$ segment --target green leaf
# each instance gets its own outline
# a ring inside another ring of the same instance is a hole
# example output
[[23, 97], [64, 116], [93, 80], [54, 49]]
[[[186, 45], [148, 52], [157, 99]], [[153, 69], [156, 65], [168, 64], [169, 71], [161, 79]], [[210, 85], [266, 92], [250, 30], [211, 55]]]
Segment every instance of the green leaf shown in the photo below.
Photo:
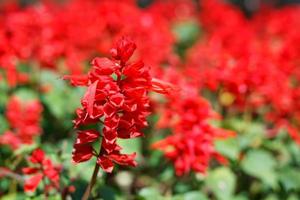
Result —
[[221, 167], [211, 171], [210, 171], [206, 180], [206, 185], [213, 193], [219, 200], [231, 200], [235, 189], [236, 182], [236, 178], [235, 176], [229, 168]]
[[15, 95], [20, 98], [20, 99], [24, 101], [28, 101], [36, 99], [38, 99], [38, 95], [33, 91], [29, 89], [23, 88], [22, 89], [18, 89], [14, 94]]
[[156, 188], [150, 187], [146, 187], [148, 188], [143, 188], [139, 193], [139, 197], [141, 197], [141, 199], [146, 200], [163, 200], [163, 198], [160, 193]]
[[265, 183], [272, 187], [276, 187], [277, 185], [277, 178], [275, 174], [275, 171], [276, 161], [269, 152], [262, 150], [250, 150], [245, 156], [245, 157], [241, 164], [243, 170], [248, 174], [257, 178], [261, 180]]
[[207, 200], [207, 199], [201, 192], [197, 191], [192, 191], [190, 192], [189, 192], [185, 194], [184, 194], [183, 198], [184, 196], [183, 200]]
[[31, 144], [27, 144], [29, 145], [25, 144], [21, 146], [21, 147], [14, 151], [14, 155], [18, 155], [23, 154], [25, 155], [28, 154], [38, 147], [39, 146], [35, 143]]
[[141, 153], [142, 143], [141, 138], [134, 138], [132, 139], [118, 139], [117, 143], [122, 147], [122, 153], [129, 154], [136, 152], [139, 156]]
[[103, 198], [101, 199], [108, 200], [114, 200], [116, 199], [116, 195], [115, 190], [111, 187], [107, 186], [103, 186], [101, 187], [99, 192], [101, 197]]
[[4, 133], [4, 131], [6, 131], [9, 127], [7, 122], [6, 121], [5, 117], [2, 115], [0, 115], [0, 135]]
[[173, 30], [177, 39], [181, 45], [188, 46], [192, 44], [197, 38], [200, 32], [200, 28], [198, 23], [196, 21], [192, 21], [192, 20], [190, 21], [184, 21], [186, 22], [176, 24]]
[[253, 148], [257, 147], [261, 145], [265, 136], [265, 130], [263, 124], [252, 122], [254, 123], [248, 124], [246, 124], [243, 131], [240, 132], [243, 134], [239, 135], [238, 136], [239, 143], [241, 147], [242, 148], [246, 148], [248, 147]]
[[269, 195], [265, 198], [263, 199], [266, 200], [279, 200], [279, 199], [275, 194], [271, 194]]
[[230, 138], [232, 139], [220, 140], [215, 142], [215, 146], [217, 151], [223, 155], [224, 155], [229, 158], [235, 160], [237, 159], [240, 151], [238, 143], [236, 139], [234, 138]]
[[41, 85], [46, 85], [51, 87], [51, 90], [42, 95], [42, 99], [49, 109], [54, 116], [59, 119], [65, 118], [65, 115], [72, 114], [73, 114], [76, 108], [80, 106], [80, 101], [81, 97], [83, 94], [83, 88], [72, 88], [63, 80], [56, 74], [52, 72], [48, 71], [42, 71], [40, 81], [41, 81]]
[[298, 169], [286, 168], [288, 169], [283, 169], [282, 172], [279, 173], [279, 179], [282, 183], [284, 187], [287, 191], [300, 189], [300, 174]]

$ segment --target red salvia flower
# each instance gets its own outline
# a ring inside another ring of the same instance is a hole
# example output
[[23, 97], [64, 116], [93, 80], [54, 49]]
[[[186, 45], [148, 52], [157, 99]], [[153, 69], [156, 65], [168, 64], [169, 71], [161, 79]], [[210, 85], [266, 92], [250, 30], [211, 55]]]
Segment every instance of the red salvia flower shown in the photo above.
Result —
[[[113, 59], [103, 58], [96, 58], [91, 62], [92, 67], [87, 76], [65, 76], [65, 79], [69, 79], [73, 85], [78, 86], [86, 85], [87, 89], [85, 94], [81, 101], [82, 107], [77, 110], [77, 117], [74, 121], [76, 128], [90, 124], [95, 124], [100, 122], [103, 126], [102, 130], [86, 130], [78, 131], [76, 140], [73, 151], [73, 162], [84, 162], [90, 159], [94, 156], [97, 157], [97, 162], [105, 172], [111, 172], [115, 163], [122, 165], [136, 166], [135, 157], [135, 153], [129, 155], [121, 153], [121, 148], [117, 143], [118, 138], [128, 139], [143, 136], [141, 129], [147, 126], [146, 117], [150, 114], [149, 109], [149, 99], [147, 95], [150, 90], [166, 93], [170, 92], [170, 85], [164, 83], [151, 78], [148, 67], [146, 67], [142, 61], [132, 62], [128, 63], [137, 46], [131, 39], [124, 37], [116, 42], [114, 47], [110, 51]], [[93, 142], [101, 141], [101, 151], [97, 152], [93, 147]]]
[[2, 144], [9, 145], [12, 149], [19, 148], [23, 144], [29, 144], [33, 143], [35, 137], [41, 134], [42, 131], [40, 126], [41, 114], [43, 109], [42, 106], [38, 100], [34, 100], [26, 102], [22, 102], [18, 97], [12, 96], [7, 105], [6, 112], [6, 117], [9, 123], [11, 131], [7, 131], [2, 135], [0, 137], [0, 143]]
[[45, 157], [45, 153], [41, 149], [37, 149], [32, 152], [32, 153], [28, 160], [33, 165], [30, 167], [24, 167], [22, 170], [24, 175], [28, 176], [30, 176], [25, 179], [24, 190], [27, 192], [31, 192], [35, 191], [39, 184], [43, 179], [47, 179], [49, 180], [48, 184], [44, 186], [44, 190], [45, 194], [49, 190], [53, 188], [59, 189], [59, 182], [60, 166], [54, 166], [51, 160]]
[[168, 101], [163, 107], [160, 113], [161, 117], [157, 125], [160, 128], [169, 128], [172, 130], [172, 134], [161, 140], [153, 144], [153, 148], [161, 150], [165, 155], [169, 159], [174, 163], [176, 174], [179, 176], [186, 174], [193, 171], [205, 174], [210, 162], [213, 158], [226, 164], [226, 159], [221, 156], [215, 149], [214, 144], [215, 140], [234, 136], [236, 134], [230, 131], [212, 126], [208, 121], [212, 119], [218, 119], [219, 117], [212, 109], [208, 101], [201, 97], [194, 85], [189, 84], [176, 70], [167, 70], [166, 72], [167, 80], [181, 88], [176, 95], [169, 96]]

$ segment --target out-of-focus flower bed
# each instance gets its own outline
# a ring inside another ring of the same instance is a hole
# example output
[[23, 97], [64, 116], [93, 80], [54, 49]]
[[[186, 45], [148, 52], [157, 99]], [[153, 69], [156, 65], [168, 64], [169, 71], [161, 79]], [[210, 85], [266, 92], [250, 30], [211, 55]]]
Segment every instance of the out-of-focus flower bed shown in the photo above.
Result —
[[259, 199], [266, 200], [298, 200], [300, 196], [300, 5], [294, 4], [276, 8], [264, 5], [249, 17], [232, 4], [219, 0], [156, 0], [141, 8], [135, 0], [84, 0], [48, 1], [44, 0], [24, 6], [9, 1], [0, 3], [0, 199], [88, 199], [121, 200], [135, 199], [140, 200], [245, 200]]

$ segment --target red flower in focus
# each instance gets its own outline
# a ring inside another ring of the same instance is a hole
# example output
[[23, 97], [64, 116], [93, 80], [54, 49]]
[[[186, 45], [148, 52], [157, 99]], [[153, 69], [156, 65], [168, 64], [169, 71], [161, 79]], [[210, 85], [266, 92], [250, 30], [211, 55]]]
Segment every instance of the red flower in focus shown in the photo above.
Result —
[[31, 144], [36, 136], [37, 136], [42, 132], [40, 127], [41, 113], [43, 109], [42, 106], [38, 100], [34, 100], [26, 102], [21, 102], [21, 100], [16, 97], [12, 97], [9, 101], [7, 105], [6, 112], [6, 117], [10, 125], [10, 131], [6, 131], [3, 135], [0, 136], [0, 144], [8, 145], [13, 149], [19, 148], [23, 144]]
[[[121, 148], [117, 143], [118, 138], [128, 139], [142, 136], [141, 129], [147, 126], [146, 118], [149, 114], [149, 99], [147, 95], [150, 90], [167, 93], [170, 86], [154, 80], [152, 86], [152, 79], [149, 72], [149, 68], [145, 66], [143, 62], [139, 61], [130, 63], [128, 62], [135, 50], [136, 46], [131, 39], [124, 37], [116, 42], [116, 46], [110, 50], [113, 59], [103, 58], [95, 58], [92, 62], [92, 68], [87, 76], [65, 76], [65, 79], [69, 79], [73, 85], [81, 86], [83, 85], [87, 86], [86, 92], [81, 101], [82, 108], [77, 109], [77, 117], [74, 121], [76, 128], [84, 125], [100, 123], [103, 125], [102, 131], [94, 130], [83, 130], [77, 132], [77, 138], [74, 144], [73, 155], [73, 162], [85, 162], [94, 156], [97, 157], [97, 162], [105, 172], [111, 172], [115, 163], [122, 165], [136, 166], [135, 158], [136, 154], [125, 155], [121, 153]], [[97, 152], [93, 147], [93, 143], [97, 141], [101, 141], [101, 151]]]
[[47, 185], [44, 186], [44, 192], [47, 193], [50, 189], [54, 188], [58, 189], [59, 187], [59, 180], [60, 168], [59, 166], [55, 166], [53, 165], [51, 160], [46, 158], [44, 153], [41, 149], [38, 149], [34, 150], [29, 158], [29, 162], [34, 166], [30, 167], [26, 167], [22, 169], [23, 173], [24, 174], [30, 176], [25, 180], [24, 189], [27, 192], [34, 192], [38, 186], [40, 182], [44, 179], [48, 179]]

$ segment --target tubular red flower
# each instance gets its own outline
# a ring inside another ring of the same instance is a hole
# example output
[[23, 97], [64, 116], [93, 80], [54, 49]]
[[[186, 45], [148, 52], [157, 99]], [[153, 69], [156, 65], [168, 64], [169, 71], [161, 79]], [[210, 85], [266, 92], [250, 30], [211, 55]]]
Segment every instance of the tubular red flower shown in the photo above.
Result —
[[23, 102], [18, 98], [14, 96], [9, 99], [6, 110], [6, 117], [9, 123], [11, 130], [7, 131], [2, 135], [0, 137], [0, 144], [9, 145], [12, 149], [16, 149], [25, 144], [29, 144], [33, 143], [36, 136], [40, 135], [42, 131], [40, 126], [41, 114], [43, 109], [42, 106], [38, 100], [26, 101]]
[[35, 149], [32, 153], [28, 160], [29, 160], [33, 167], [26, 167], [22, 168], [22, 171], [26, 176], [30, 176], [25, 179], [24, 188], [25, 192], [34, 192], [37, 188], [40, 182], [47, 177], [49, 181], [50, 182], [46, 184], [48, 185], [44, 185], [44, 190], [54, 188], [58, 189], [59, 187], [59, 180], [60, 168], [59, 166], [55, 166], [53, 165], [51, 160], [46, 158], [44, 151], [40, 149]]
[[[142, 61], [128, 63], [136, 48], [135, 42], [126, 37], [121, 38], [110, 51], [113, 59], [103, 58], [95, 58], [91, 63], [93, 68], [88, 72], [87, 89], [81, 101], [82, 108], [77, 110], [77, 118], [75, 121], [75, 127], [100, 122], [103, 126], [101, 137], [102, 139], [100, 152], [95, 151], [92, 145], [100, 136], [97, 131], [93, 130], [83, 131], [78, 131], [77, 139], [74, 145], [73, 158], [73, 162], [85, 162], [95, 156], [97, 157], [97, 162], [105, 172], [111, 172], [115, 163], [122, 165], [136, 166], [135, 158], [135, 154], [127, 155], [121, 153], [121, 149], [117, 143], [118, 138], [133, 138], [142, 136], [141, 129], [147, 126], [146, 117], [150, 114], [149, 109], [149, 99], [147, 95], [149, 91], [153, 89], [166, 94], [167, 90], [171, 90], [170, 86], [162, 82], [154, 85], [148, 69]], [[77, 79], [77, 77], [67, 76], [67, 79], [71, 80], [72, 85]]]

